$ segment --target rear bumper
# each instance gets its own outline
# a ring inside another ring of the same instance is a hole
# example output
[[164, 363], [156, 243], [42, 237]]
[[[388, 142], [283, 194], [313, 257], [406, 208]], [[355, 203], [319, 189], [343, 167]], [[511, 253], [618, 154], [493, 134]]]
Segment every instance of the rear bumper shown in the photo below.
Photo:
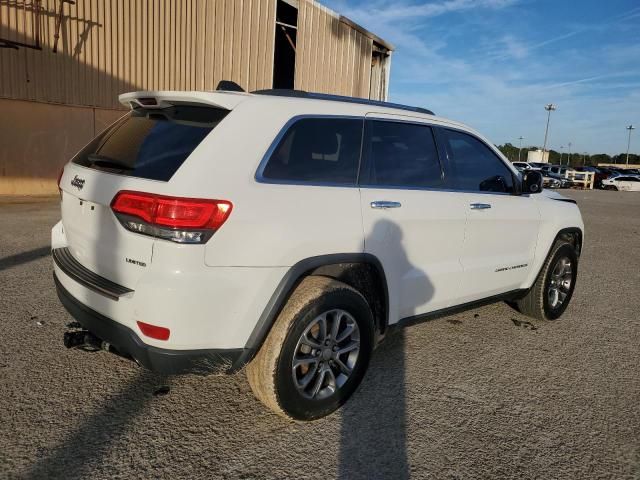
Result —
[[71, 295], [60, 282], [54, 272], [54, 278], [59, 299], [68, 312], [85, 328], [99, 338], [111, 344], [122, 355], [131, 358], [141, 365], [155, 372], [169, 374], [194, 373], [200, 374], [215, 373], [233, 373], [241, 368], [247, 355], [244, 349], [214, 349], [180, 350], [165, 349], [145, 344], [133, 330], [95, 311], [83, 304]]
[[[167, 241], [157, 241], [153, 247], [153, 260], [144, 267], [134, 266], [139, 272], [131, 272], [125, 259], [126, 244], [121, 245], [122, 249], [117, 256], [111, 248], [113, 266], [106, 268], [99, 267], [89, 259], [103, 244], [97, 241], [86, 257], [76, 254], [68, 242], [63, 225], [61, 221], [52, 228], [52, 248], [55, 253], [53, 268], [59, 282], [76, 301], [133, 332], [147, 345], [172, 351], [231, 350], [243, 350], [252, 346], [251, 337], [257, 321], [289, 267], [211, 267], [204, 264], [204, 246], [175, 244]], [[171, 335], [167, 342], [144, 336], [138, 325], [138, 320], [170, 329]]]
[[67, 247], [58, 248], [52, 249], [52, 256], [56, 265], [68, 276], [85, 287], [116, 301], [122, 296], [134, 292], [134, 291], [110, 281], [92, 272], [84, 267], [72, 256]]

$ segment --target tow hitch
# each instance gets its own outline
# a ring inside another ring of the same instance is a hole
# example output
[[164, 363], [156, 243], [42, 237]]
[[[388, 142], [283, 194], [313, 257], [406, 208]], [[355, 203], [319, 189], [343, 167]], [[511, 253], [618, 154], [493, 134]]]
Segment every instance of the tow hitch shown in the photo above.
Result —
[[74, 322], [67, 325], [71, 330], [64, 333], [63, 340], [65, 347], [70, 348], [79, 348], [88, 351], [96, 351], [103, 350], [113, 352], [114, 350], [112, 346], [107, 342], [102, 340], [94, 335], [89, 331], [82, 328], [80, 324]]
[[88, 330], [84, 329], [80, 323], [76, 322], [72, 322], [66, 325], [69, 330], [63, 334], [63, 340], [64, 346], [70, 349], [75, 348], [88, 352], [92, 352], [105, 351], [111, 353], [128, 360], [135, 360], [129, 355], [121, 352], [114, 346], [108, 342], [101, 339]]

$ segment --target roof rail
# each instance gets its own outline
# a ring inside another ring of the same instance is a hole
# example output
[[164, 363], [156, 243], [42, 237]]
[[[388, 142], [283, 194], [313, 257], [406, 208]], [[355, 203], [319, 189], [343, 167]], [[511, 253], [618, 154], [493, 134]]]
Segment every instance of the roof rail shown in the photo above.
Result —
[[301, 98], [342, 102], [377, 106], [398, 109], [431, 115], [435, 115], [432, 111], [421, 107], [417, 107], [394, 103], [360, 98], [338, 95], [326, 94], [289, 89], [265, 89], [251, 92], [252, 94], [275, 96]]

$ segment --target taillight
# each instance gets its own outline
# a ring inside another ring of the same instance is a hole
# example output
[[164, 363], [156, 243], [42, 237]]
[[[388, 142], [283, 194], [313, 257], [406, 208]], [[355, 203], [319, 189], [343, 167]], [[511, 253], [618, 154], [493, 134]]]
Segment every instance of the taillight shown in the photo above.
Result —
[[155, 195], [150, 193], [127, 191], [121, 191], [114, 198], [111, 204], [112, 209], [123, 226], [128, 230], [180, 243], [205, 243], [213, 234], [227, 219], [232, 209], [232, 203], [225, 200], [217, 200], [185, 198]]

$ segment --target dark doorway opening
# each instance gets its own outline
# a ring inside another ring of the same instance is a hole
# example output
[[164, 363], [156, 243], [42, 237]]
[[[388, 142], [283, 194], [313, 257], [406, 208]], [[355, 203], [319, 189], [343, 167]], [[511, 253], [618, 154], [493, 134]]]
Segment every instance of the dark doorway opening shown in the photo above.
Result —
[[295, 81], [296, 41], [297, 33], [297, 26], [298, 10], [285, 0], [278, 0], [276, 14], [273, 81], [273, 88], [288, 89], [293, 89]]
[[387, 85], [388, 78], [387, 77], [389, 50], [374, 41], [373, 43], [370, 81], [369, 92], [369, 98], [377, 100], [386, 100], [388, 88]]

